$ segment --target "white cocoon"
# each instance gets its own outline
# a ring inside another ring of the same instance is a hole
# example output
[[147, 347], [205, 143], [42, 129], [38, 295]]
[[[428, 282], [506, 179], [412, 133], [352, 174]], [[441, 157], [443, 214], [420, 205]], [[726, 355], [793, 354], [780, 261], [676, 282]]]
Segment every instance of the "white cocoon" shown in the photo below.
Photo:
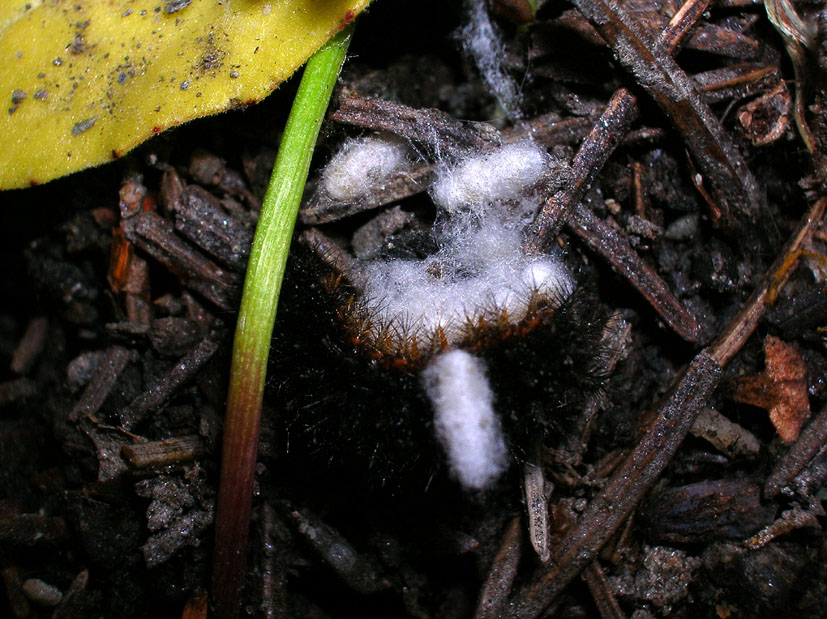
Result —
[[370, 192], [371, 188], [379, 184], [388, 176], [406, 163], [408, 149], [406, 144], [401, 140], [392, 136], [379, 136], [348, 140], [326, 166], [321, 175], [322, 187], [329, 197], [337, 201], [350, 202], [354, 201]]
[[461, 160], [456, 166], [450, 167], [446, 166], [441, 169], [431, 191], [434, 202], [451, 214], [466, 210], [478, 209], [487, 204], [519, 199], [520, 193], [540, 180], [547, 170], [549, 159], [545, 149], [527, 140], [506, 145], [495, 150]]
[[434, 421], [437, 438], [445, 450], [451, 469], [458, 480], [467, 489], [482, 490], [490, 486], [507, 468], [507, 451], [502, 434], [499, 420], [493, 408], [493, 397], [481, 361], [464, 351], [457, 349], [438, 355], [422, 373], [424, 385], [434, 410]]

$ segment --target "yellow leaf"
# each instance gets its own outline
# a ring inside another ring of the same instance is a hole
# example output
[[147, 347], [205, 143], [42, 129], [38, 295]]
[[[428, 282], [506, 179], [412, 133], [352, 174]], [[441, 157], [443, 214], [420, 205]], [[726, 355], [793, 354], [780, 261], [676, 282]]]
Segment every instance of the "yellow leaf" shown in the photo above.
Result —
[[156, 133], [199, 117], [258, 102], [284, 80], [333, 34], [350, 22], [370, 0], [0, 0], [0, 95], [7, 105], [0, 109], [0, 190], [37, 184], [117, 158]]

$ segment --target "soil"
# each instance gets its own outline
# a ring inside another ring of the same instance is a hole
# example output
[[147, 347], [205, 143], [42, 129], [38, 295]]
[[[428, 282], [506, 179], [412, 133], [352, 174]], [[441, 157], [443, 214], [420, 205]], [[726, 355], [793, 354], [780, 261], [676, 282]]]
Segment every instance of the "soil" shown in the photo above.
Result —
[[[827, 598], [827, 544], [823, 504], [827, 496], [825, 233], [820, 221], [806, 229], [806, 242], [790, 254], [783, 244], [824, 197], [824, 46], [814, 48], [801, 91], [781, 37], [754, 3], [723, 2], [699, 18], [705, 36], [683, 42], [674, 70], [701, 87], [696, 109], [678, 106], [654, 72], [603, 29], [600, 34], [569, 4], [546, 3], [529, 29], [495, 17], [504, 45], [504, 70], [518, 86], [518, 102], [496, 97], [461, 44], [462, 7], [378, 0], [360, 21], [328, 122], [324, 124], [296, 236], [318, 229], [337, 249], [319, 253], [296, 241], [280, 301], [259, 450], [241, 613], [244, 617], [694, 616], [821, 617]], [[258, 106], [202, 120], [159, 136], [116, 163], [2, 197], [0, 312], [0, 617], [205, 617], [209, 592], [221, 437], [235, 319], [248, 250], [284, 120], [297, 84], [295, 77]], [[529, 237], [546, 252], [556, 246], [579, 277], [576, 299], [532, 329], [485, 325], [472, 345], [487, 362], [512, 457], [509, 470], [483, 493], [464, 490], [446, 465], [418, 373], [423, 359], [360, 347], [344, 314], [352, 289], [330, 279], [342, 265], [329, 258], [358, 246], [360, 253], [410, 258], [431, 253], [438, 242], [428, 231], [437, 214], [422, 186], [431, 166], [529, 127], [559, 163], [555, 177], [539, 190], [545, 202], [568, 210], [560, 220], [538, 219]], [[357, 207], [330, 205], [317, 190], [319, 171], [346, 137], [369, 135], [373, 130], [394, 131], [411, 141], [420, 159], [398, 184], [380, 187]], [[699, 406], [675, 404], [673, 392], [693, 360], [715, 350], [756, 288], [780, 280], [779, 256], [789, 279], [761, 308], [758, 325], [731, 360], [717, 358]], [[633, 3], [644, 32], [660, 32], [674, 11], [671, 2]], [[659, 452], [664, 463], [649, 482], [616, 496], [617, 471], [649, 471]], [[672, 454], [646, 430], [691, 413]], [[808, 151], [793, 117], [796, 96], [802, 98], [815, 149]], [[809, 21], [824, 26], [823, 3], [800, 3]], [[408, 122], [373, 99], [403, 103]], [[603, 503], [623, 514], [615, 520], [593, 516]], [[578, 534], [599, 540], [575, 558]], [[600, 116], [622, 90], [620, 116]], [[577, 0], [584, 13], [602, 3]], [[715, 155], [697, 156], [711, 142]]]

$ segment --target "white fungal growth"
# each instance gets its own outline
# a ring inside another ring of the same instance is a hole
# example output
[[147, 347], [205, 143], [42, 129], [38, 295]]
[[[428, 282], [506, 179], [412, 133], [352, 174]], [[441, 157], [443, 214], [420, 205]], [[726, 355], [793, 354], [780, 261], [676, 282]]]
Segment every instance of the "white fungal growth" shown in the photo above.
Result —
[[370, 260], [363, 262], [363, 303], [379, 329], [416, 337], [419, 344], [428, 347], [435, 344], [461, 345], [470, 323], [476, 324], [480, 319], [508, 320], [513, 325], [525, 318], [532, 301], [539, 297], [553, 306], [565, 300], [574, 288], [573, 278], [559, 255], [528, 255], [523, 248], [522, 230], [538, 208], [535, 193], [528, 191], [548, 172], [549, 158], [544, 149], [526, 140], [486, 153], [470, 157], [442, 170], [432, 192], [433, 199], [446, 211], [436, 232], [440, 250], [424, 259]]
[[570, 272], [561, 261], [550, 256], [543, 256], [529, 263], [522, 274], [522, 280], [537, 294], [543, 297], [562, 300], [571, 295], [574, 289], [574, 281]]
[[393, 136], [378, 135], [369, 137], [348, 140], [326, 166], [321, 175], [321, 186], [328, 196], [334, 200], [344, 202], [353, 202], [369, 193], [371, 189], [382, 183], [390, 174], [403, 167], [407, 162], [408, 148], [405, 142]]
[[443, 248], [425, 260], [374, 260], [366, 263], [363, 299], [378, 324], [390, 326], [393, 331], [416, 335], [418, 340], [426, 346], [436, 338], [440, 328], [448, 345], [461, 344], [468, 321], [475, 322], [479, 318], [499, 318], [505, 315], [509, 322], [516, 324], [526, 316], [531, 299], [540, 296], [553, 305], [564, 301], [574, 288], [573, 277], [558, 254], [530, 256], [523, 251], [519, 227], [505, 225], [498, 217], [490, 216], [483, 219], [481, 225], [447, 230]]
[[434, 411], [434, 423], [437, 437], [445, 451], [452, 471], [461, 484], [468, 489], [483, 490], [491, 485], [507, 468], [507, 451], [502, 434], [499, 420], [493, 408], [493, 397], [481, 361], [466, 352], [458, 349], [438, 355], [423, 372], [422, 376], [426, 392], [432, 403]]
[[469, 11], [469, 23], [461, 30], [460, 35], [464, 49], [471, 57], [502, 107], [512, 119], [517, 120], [521, 118], [519, 91], [516, 84], [504, 69], [505, 49], [499, 31], [490, 20], [485, 0], [470, 0], [467, 2]]
[[530, 141], [527, 140], [506, 145], [493, 151], [464, 159], [454, 166], [443, 166], [431, 191], [432, 200], [451, 215], [472, 208], [516, 198], [523, 190], [536, 184], [548, 171], [549, 157], [544, 149]]

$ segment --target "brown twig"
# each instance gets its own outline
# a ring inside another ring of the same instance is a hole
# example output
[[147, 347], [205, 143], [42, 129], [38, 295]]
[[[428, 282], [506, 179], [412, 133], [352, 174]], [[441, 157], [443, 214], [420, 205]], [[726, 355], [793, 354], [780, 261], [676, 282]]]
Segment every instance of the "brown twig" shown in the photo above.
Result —
[[217, 350], [224, 333], [218, 332], [210, 334], [206, 337], [180, 359], [173, 367], [160, 377], [146, 390], [121, 411], [120, 416], [122, 428], [129, 429], [141, 422], [151, 412], [157, 409], [193, 377], [210, 360]]
[[595, 560], [590, 563], [581, 574], [589, 589], [602, 619], [624, 619], [625, 615], [622, 611], [607, 580], [598, 562]]
[[106, 350], [92, 381], [88, 384], [80, 398], [73, 408], [69, 415], [69, 420], [76, 421], [82, 415], [94, 415], [106, 399], [121, 373], [125, 368], [131, 357], [130, 351], [120, 346], [112, 346]]
[[591, 210], [581, 204], [582, 199], [637, 114], [637, 99], [626, 89], [622, 88], [615, 92], [605, 110], [583, 142], [572, 163], [573, 182], [548, 197], [541, 210], [526, 233], [526, 246], [531, 251], [542, 251], [559, 232], [564, 223], [590, 247], [602, 256], [645, 297], [668, 325], [687, 341], [698, 342], [700, 327], [695, 319], [672, 294], [665, 282], [643, 261], [621, 235], [594, 215]]
[[521, 550], [521, 524], [519, 518], [513, 518], [508, 524], [500, 545], [481, 591], [474, 617], [476, 619], [496, 619], [502, 616], [511, 589], [516, 576]]
[[265, 502], [261, 505], [259, 519], [261, 527], [262, 549], [261, 586], [261, 597], [262, 601], [260, 609], [262, 619], [273, 619], [286, 616], [288, 611], [286, 583], [286, 576], [283, 569], [284, 553], [279, 552], [285, 527], [270, 504]]
[[[629, 91], [620, 88], [613, 96], [604, 112], [584, 141], [572, 164], [574, 183], [549, 198], [528, 232], [528, 241], [535, 250], [541, 249], [558, 233], [564, 222], [593, 249], [600, 254], [646, 298], [666, 323], [687, 341], [697, 342], [701, 334], [700, 325], [672, 294], [668, 287], [619, 234], [579, 203], [617, 144], [620, 135], [625, 133], [637, 113], [636, 99]], [[685, 4], [658, 39], [660, 49], [672, 54], [709, 4], [709, 0], [692, 0]]]
[[760, 287], [754, 291], [739, 313], [709, 348], [709, 353], [721, 366], [725, 366], [741, 348], [754, 330], [767, 307], [773, 300], [779, 289], [783, 287], [797, 264], [801, 249], [823, 217], [827, 206], [827, 198], [822, 198], [816, 202], [801, 220], [798, 227], [768, 271]]
[[593, 126], [592, 130], [584, 140], [572, 163], [572, 177], [574, 181], [558, 192], [548, 197], [545, 203], [527, 232], [526, 244], [531, 251], [542, 251], [556, 237], [566, 220], [568, 213], [572, 206], [580, 202], [600, 172], [621, 138], [626, 132], [637, 114], [637, 100], [627, 89], [620, 89], [614, 93], [602, 115]]
[[175, 229], [218, 260], [222, 264], [235, 271], [243, 272], [246, 266], [253, 237], [248, 221], [240, 220], [222, 209], [220, 200], [199, 185], [186, 186], [178, 197], [170, 206], [175, 215]]
[[764, 497], [769, 500], [773, 498], [786, 486], [791, 483], [793, 479], [807, 464], [824, 445], [827, 441], [827, 408], [824, 408], [809, 424], [801, 433], [796, 441], [782, 458], [776, 464], [773, 470], [767, 479], [764, 486]]
[[815, 510], [803, 509], [797, 503], [792, 509], [784, 511], [779, 518], [769, 524], [755, 535], [742, 543], [748, 550], [757, 550], [765, 546], [775, 539], [796, 529], [808, 527], [818, 530], [822, 527], [817, 516], [824, 516], [824, 512], [819, 502]]
[[[703, 101], [691, 79], [680, 68], [671, 56], [672, 49], [658, 44], [629, 11], [617, 0], [574, 0], [575, 5], [598, 29], [614, 50], [619, 60], [637, 79], [677, 127], [694, 159], [710, 185], [711, 192], [721, 212], [721, 221], [726, 228], [734, 228], [744, 224], [756, 225], [767, 216], [766, 199], [763, 189], [759, 185], [717, 118]], [[748, 234], [745, 242], [758, 242], [757, 235]]]
[[206, 619], [208, 615], [208, 597], [205, 591], [201, 589], [196, 589], [190, 596], [182, 612], [182, 619]]
[[144, 468], [156, 466], [164, 466], [179, 462], [190, 461], [205, 451], [202, 440], [198, 435], [177, 437], [163, 440], [124, 446], [121, 453], [131, 467], [138, 468]]
[[314, 549], [348, 587], [357, 592], [368, 595], [389, 587], [389, 583], [380, 573], [372, 558], [356, 551], [341, 534], [307, 511], [295, 509], [289, 512], [299, 531]]
[[335, 273], [344, 275], [350, 283], [358, 287], [362, 286], [356, 261], [351, 254], [343, 249], [333, 240], [316, 228], [309, 228], [300, 234], [298, 239], [301, 244], [312, 251], [316, 255]]
[[[657, 3], [641, 1], [627, 2], [628, 5], [634, 5], [634, 12], [643, 27], [652, 32], [657, 33], [671, 24], [674, 31], [688, 23], [691, 27], [679, 35], [676, 48], [685, 48], [728, 57], [741, 59], [754, 57], [759, 51], [759, 44], [753, 39], [732, 29], [709, 23], [696, 23], [693, 19], [698, 20], [703, 12], [700, 7], [706, 8], [712, 3], [707, 0], [690, 0], [682, 5], [679, 11], [669, 19], [660, 12], [666, 3]], [[578, 33], [583, 39], [595, 45], [599, 45], [605, 42], [598, 32], [583, 16], [575, 11], [565, 11], [550, 25]]]
[[672, 53], [678, 50], [690, 36], [697, 23], [710, 4], [712, 0], [687, 0], [672, 17], [666, 26], [660, 33], [658, 37], [658, 45]]
[[548, 568], [539, 568], [527, 583], [514, 596], [511, 617], [537, 617], [554, 599], [594, 558], [597, 552], [630, 514], [669, 462], [689, 430], [696, 416], [718, 384], [722, 368], [705, 352], [701, 352], [693, 361], [672, 390], [670, 395], [658, 409], [656, 419], [642, 440], [611, 477], [606, 487], [591, 502], [577, 523], [563, 540], [551, 550], [552, 562]]
[[775, 57], [762, 62], [748, 63], [741, 63], [694, 74], [692, 78], [701, 90], [706, 103], [712, 103], [730, 99], [737, 99], [744, 98], [765, 90], [782, 81], [782, 76]]
[[568, 227], [590, 247], [606, 259], [616, 271], [641, 293], [668, 325], [685, 340], [691, 342], [698, 342], [701, 335], [701, 328], [697, 321], [683, 306], [671, 292], [666, 284], [646, 262], [642, 261], [630, 244], [622, 235], [599, 218], [587, 207], [578, 203], [570, 212]]
[[514, 595], [511, 617], [536, 617], [551, 603], [576, 575], [581, 572], [634, 509], [671, 460], [720, 380], [722, 368], [746, 342], [766, 309], [771, 292], [784, 283], [797, 259], [800, 248], [824, 214], [827, 199], [821, 199], [803, 217], [799, 226], [765, 276], [761, 286], [753, 293], [745, 306], [710, 347], [699, 353], [681, 376], [664, 403], [658, 407], [656, 418], [642, 440], [614, 473], [606, 486], [591, 502], [576, 525], [551, 553], [553, 563], [547, 568], [538, 568], [530, 580]]
[[150, 211], [145, 211], [122, 221], [122, 225], [128, 239], [137, 245], [170, 270], [185, 285], [223, 309], [228, 311], [236, 307], [238, 297], [241, 291], [241, 281], [237, 275], [222, 269], [194, 249], [174, 233], [172, 225], [158, 214]]
[[580, 116], [574, 116], [560, 119], [557, 114], [549, 113], [523, 122], [518, 125], [503, 132], [503, 143], [507, 144], [530, 138], [537, 143], [548, 147], [558, 144], [578, 144], [587, 135], [593, 124], [591, 118]]
[[432, 108], [414, 108], [401, 103], [382, 99], [351, 95], [340, 98], [338, 109], [331, 115], [331, 119], [346, 124], [387, 131], [427, 146], [438, 154], [465, 153], [471, 151], [490, 149], [500, 144], [502, 140], [500, 133], [495, 127], [487, 123], [458, 120], [446, 113]]

